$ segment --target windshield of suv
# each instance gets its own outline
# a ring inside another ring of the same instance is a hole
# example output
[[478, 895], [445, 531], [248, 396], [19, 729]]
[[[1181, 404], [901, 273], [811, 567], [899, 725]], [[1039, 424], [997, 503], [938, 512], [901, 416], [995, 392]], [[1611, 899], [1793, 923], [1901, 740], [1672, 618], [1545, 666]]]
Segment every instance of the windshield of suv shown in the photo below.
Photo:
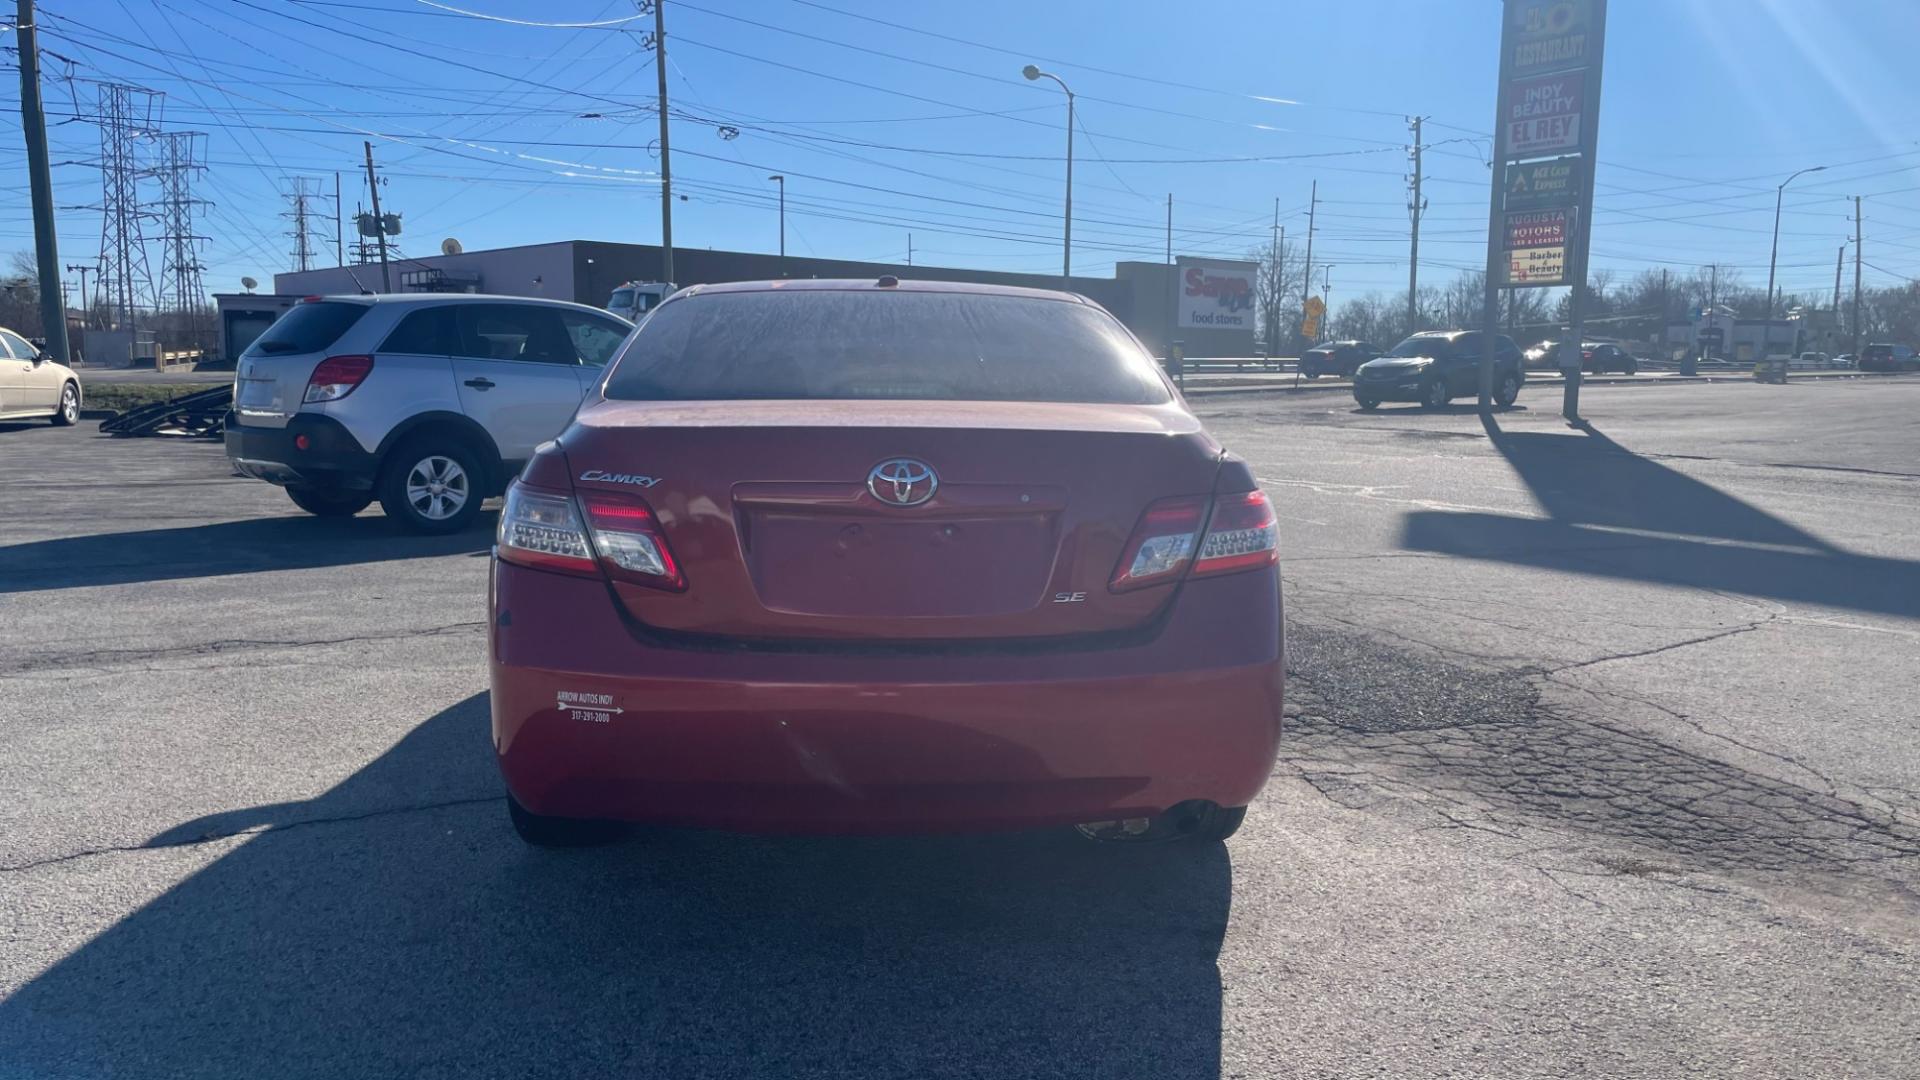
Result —
[[1446, 337], [1418, 335], [1404, 339], [1385, 355], [1392, 357], [1405, 358], [1423, 357], [1439, 359], [1448, 355], [1450, 343]]
[[1085, 304], [1028, 297], [940, 291], [817, 290], [716, 293], [663, 305], [633, 336], [608, 379], [608, 398], [657, 400], [878, 398], [1160, 404], [1171, 399], [1147, 355], [1109, 315]]

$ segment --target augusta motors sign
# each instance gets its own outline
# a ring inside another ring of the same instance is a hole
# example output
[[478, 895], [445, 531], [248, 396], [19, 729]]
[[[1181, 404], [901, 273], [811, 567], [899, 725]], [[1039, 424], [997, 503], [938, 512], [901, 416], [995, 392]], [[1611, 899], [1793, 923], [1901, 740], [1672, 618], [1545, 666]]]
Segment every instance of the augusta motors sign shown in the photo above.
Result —
[[1255, 326], [1255, 282], [1258, 270], [1257, 264], [1248, 262], [1191, 259], [1182, 257], [1177, 264], [1177, 327], [1183, 329], [1216, 329], [1253, 331]]

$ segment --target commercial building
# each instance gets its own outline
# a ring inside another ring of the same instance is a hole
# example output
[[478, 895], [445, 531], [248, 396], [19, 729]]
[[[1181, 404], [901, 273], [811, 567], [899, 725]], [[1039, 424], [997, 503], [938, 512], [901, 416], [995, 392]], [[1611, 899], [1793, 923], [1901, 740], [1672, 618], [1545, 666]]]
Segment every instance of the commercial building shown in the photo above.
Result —
[[[471, 292], [553, 298], [603, 307], [615, 287], [628, 281], [658, 281], [662, 262], [659, 246], [575, 240], [393, 260], [387, 271], [394, 292]], [[1171, 330], [1175, 268], [1161, 263], [1120, 262], [1113, 278], [1074, 276], [1064, 286], [1101, 304], [1128, 326], [1157, 355], [1164, 355], [1169, 338], [1182, 342], [1186, 356], [1253, 356], [1255, 338], [1251, 328]], [[679, 286], [733, 281], [790, 278], [874, 278], [889, 274], [905, 279], [940, 280], [1057, 289], [1063, 284], [1059, 275], [1027, 274], [824, 259], [675, 247], [675, 275]], [[379, 264], [371, 264], [275, 274], [275, 293], [292, 296], [386, 291]]]

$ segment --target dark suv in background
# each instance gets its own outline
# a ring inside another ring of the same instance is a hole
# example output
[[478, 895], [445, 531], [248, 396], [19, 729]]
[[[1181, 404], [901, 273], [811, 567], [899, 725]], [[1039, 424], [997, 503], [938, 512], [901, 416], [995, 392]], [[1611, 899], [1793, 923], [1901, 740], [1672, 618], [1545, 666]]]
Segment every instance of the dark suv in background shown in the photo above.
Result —
[[[1383, 356], [1361, 365], [1355, 375], [1353, 394], [1361, 409], [1372, 410], [1385, 401], [1414, 401], [1428, 408], [1441, 408], [1455, 397], [1478, 395], [1478, 368], [1484, 341], [1481, 331], [1428, 331], [1408, 337]], [[1494, 400], [1501, 406], [1512, 406], [1525, 380], [1520, 349], [1508, 336], [1495, 335]]]
[[1325, 342], [1305, 352], [1300, 359], [1300, 373], [1309, 380], [1324, 375], [1352, 378], [1359, 366], [1380, 356], [1382, 351], [1371, 343], [1359, 341]]
[[1879, 343], [1867, 345], [1860, 355], [1857, 370], [1864, 371], [1894, 372], [1920, 370], [1920, 356], [1913, 348], [1903, 345]]

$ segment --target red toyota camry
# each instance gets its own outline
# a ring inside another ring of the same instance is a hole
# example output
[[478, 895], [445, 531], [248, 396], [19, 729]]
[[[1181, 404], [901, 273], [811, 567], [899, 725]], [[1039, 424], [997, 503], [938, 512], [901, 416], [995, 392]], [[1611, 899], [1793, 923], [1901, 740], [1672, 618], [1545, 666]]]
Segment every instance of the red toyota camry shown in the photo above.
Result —
[[493, 563], [490, 634], [493, 737], [515, 827], [532, 844], [587, 843], [622, 821], [817, 833], [983, 830], [1075, 824], [1096, 837], [1230, 836], [1270, 773], [1280, 732], [1284, 666], [1274, 512], [1247, 467], [1208, 435], [1137, 340], [1099, 305], [1067, 293], [884, 278], [877, 282], [793, 281], [691, 287], [665, 302], [633, 333], [563, 435], [540, 449], [505, 497]]

